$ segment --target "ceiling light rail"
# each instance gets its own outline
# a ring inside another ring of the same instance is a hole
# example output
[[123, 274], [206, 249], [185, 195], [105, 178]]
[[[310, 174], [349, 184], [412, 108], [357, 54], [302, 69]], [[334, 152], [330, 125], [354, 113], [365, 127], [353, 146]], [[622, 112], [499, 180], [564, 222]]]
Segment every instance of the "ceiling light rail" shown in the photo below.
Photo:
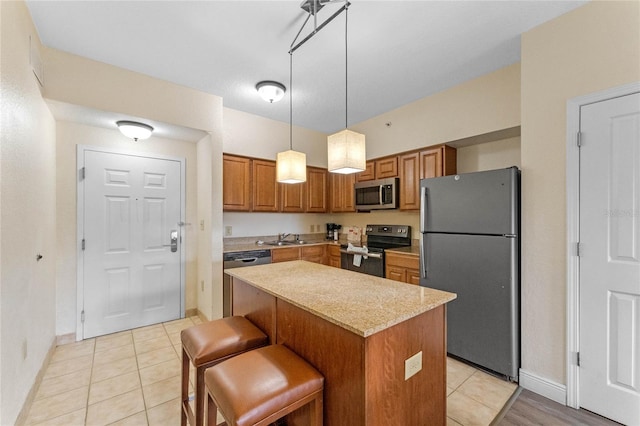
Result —
[[[301, 6], [302, 9], [308, 12], [308, 15], [291, 44], [289, 52], [291, 54], [309, 40], [329, 23], [347, 9], [352, 4], [348, 1], [345, 1], [345, 4], [337, 11], [318, 26], [316, 17], [317, 13], [325, 4], [336, 2], [343, 0], [334, 1], [312, 0], [305, 0]], [[314, 16], [314, 30], [302, 40], [295, 45], [296, 41], [312, 15]]]

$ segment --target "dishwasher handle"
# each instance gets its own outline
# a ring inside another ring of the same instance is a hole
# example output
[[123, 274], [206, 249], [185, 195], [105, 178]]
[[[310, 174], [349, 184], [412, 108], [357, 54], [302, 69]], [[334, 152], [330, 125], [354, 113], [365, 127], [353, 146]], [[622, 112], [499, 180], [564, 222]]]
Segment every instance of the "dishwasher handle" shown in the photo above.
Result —
[[245, 263], [253, 263], [257, 261], [259, 259], [256, 257], [250, 257], [248, 258], [241, 258], [235, 259], [235, 261]]

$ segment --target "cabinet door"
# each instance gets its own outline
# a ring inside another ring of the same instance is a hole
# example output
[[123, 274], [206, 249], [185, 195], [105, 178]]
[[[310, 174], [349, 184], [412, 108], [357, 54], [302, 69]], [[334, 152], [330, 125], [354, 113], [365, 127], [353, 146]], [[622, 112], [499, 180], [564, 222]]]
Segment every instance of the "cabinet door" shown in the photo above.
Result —
[[341, 257], [331, 256], [328, 257], [328, 263], [326, 263], [330, 266], [338, 268], [341, 268]]
[[228, 211], [251, 211], [251, 160], [248, 158], [223, 155], [223, 210]]
[[275, 263], [301, 259], [300, 258], [300, 247], [287, 247], [285, 248], [280, 248], [271, 250], [272, 259], [271, 262]]
[[330, 196], [331, 202], [331, 212], [351, 212], [355, 211], [355, 202], [354, 187], [355, 179], [354, 174], [350, 174], [346, 175], [344, 174], [330, 173], [330, 184], [331, 192]]
[[301, 252], [300, 259], [321, 264], [325, 263], [325, 245], [315, 245], [313, 246], [307, 246], [301, 247]]
[[455, 148], [445, 145], [442, 148], [442, 169], [443, 167], [442, 176], [452, 175], [457, 173], [457, 151]]
[[442, 147], [437, 148], [425, 150], [420, 152], [420, 179], [429, 178], [442, 176]]
[[410, 284], [419, 285], [420, 283], [420, 274], [419, 270], [415, 269], [407, 269], [406, 272], [406, 282]]
[[386, 158], [375, 161], [375, 169], [376, 179], [392, 178], [398, 176], [398, 157], [393, 157], [389, 158]]
[[327, 212], [328, 203], [327, 194], [327, 170], [321, 168], [307, 167], [307, 193], [306, 212], [323, 213]]
[[387, 265], [386, 270], [386, 278], [389, 279], [401, 282], [406, 282], [406, 270], [407, 269], [394, 266]]
[[306, 194], [305, 188], [307, 184], [303, 183], [288, 184], [282, 183], [278, 184], [281, 196], [281, 212], [304, 212], [304, 201]]
[[366, 168], [365, 170], [361, 172], [356, 174], [356, 181], [359, 182], [372, 180], [376, 178], [375, 171], [375, 162], [373, 161], [369, 161], [367, 162], [366, 163]]
[[278, 197], [279, 189], [276, 180], [276, 163], [273, 161], [259, 160], [252, 160], [253, 182], [253, 211], [272, 212], [277, 212], [279, 208]]
[[419, 184], [420, 176], [420, 160], [419, 153], [406, 154], [399, 157], [400, 198], [400, 210], [419, 210], [420, 206]]

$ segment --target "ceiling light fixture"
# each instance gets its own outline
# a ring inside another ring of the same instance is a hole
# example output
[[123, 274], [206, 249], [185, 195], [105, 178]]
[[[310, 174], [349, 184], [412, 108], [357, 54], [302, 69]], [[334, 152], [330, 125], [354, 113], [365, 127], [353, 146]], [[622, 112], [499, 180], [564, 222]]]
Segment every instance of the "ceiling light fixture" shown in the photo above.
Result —
[[142, 140], [146, 139], [150, 137], [154, 129], [152, 126], [142, 123], [131, 121], [122, 120], [116, 122], [117, 125], [121, 133], [135, 141]]
[[294, 151], [292, 148], [292, 100], [292, 62], [293, 54], [290, 50], [290, 76], [289, 85], [290, 117], [290, 127], [289, 132], [290, 146], [290, 150], [278, 153], [276, 159], [276, 178], [277, 182], [291, 184], [306, 182], [306, 154], [301, 152]]
[[267, 102], [272, 103], [277, 102], [283, 98], [286, 91], [285, 86], [280, 83], [273, 81], [262, 81], [256, 84], [256, 89], [260, 97]]
[[351, 3], [347, 2], [345, 6], [345, 129], [337, 133], [328, 136], [328, 168], [329, 172], [345, 174], [357, 173], [365, 170], [366, 166], [366, 150], [365, 135], [363, 134], [348, 130], [348, 29], [348, 7]]

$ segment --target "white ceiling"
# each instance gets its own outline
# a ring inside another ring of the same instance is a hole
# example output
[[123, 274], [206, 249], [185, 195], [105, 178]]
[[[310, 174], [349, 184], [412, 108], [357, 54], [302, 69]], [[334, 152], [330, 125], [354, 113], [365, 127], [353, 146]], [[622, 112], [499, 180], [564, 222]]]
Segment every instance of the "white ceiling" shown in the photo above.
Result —
[[[256, 95], [255, 84], [262, 80], [276, 80], [289, 87], [289, 48], [307, 15], [301, 8], [299, 0], [275, 1], [26, 1], [42, 41], [47, 46], [221, 96], [224, 106], [289, 123], [289, 91], [282, 102], [267, 104]], [[351, 125], [519, 61], [521, 33], [582, 5], [584, 1], [379, 1], [352, 0], [348, 15], [349, 56], [348, 61], [348, 121]], [[345, 73], [344, 40], [344, 12], [293, 54], [293, 124], [328, 133], [345, 128]], [[325, 6], [317, 15], [319, 24], [345, 3], [335, 2]], [[313, 17], [299, 38], [303, 38], [312, 27]]]

